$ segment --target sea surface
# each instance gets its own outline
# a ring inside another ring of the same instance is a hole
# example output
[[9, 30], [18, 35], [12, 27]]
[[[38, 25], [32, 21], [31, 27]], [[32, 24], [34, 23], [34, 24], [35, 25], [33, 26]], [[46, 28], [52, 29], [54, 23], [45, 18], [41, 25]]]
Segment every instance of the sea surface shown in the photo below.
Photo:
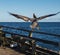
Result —
[[[40, 29], [39, 30], [37, 29], [33, 29], [36, 31], [44, 32], [56, 34], [60, 35], [60, 22], [39, 22]], [[1, 25], [12, 27], [13, 27], [17, 28], [15, 27], [20, 28], [31, 30], [30, 25], [32, 23], [28, 22], [0, 22], [0, 26]], [[33, 37], [43, 39], [45, 40], [49, 40], [60, 43], [60, 37], [47, 35], [41, 34], [39, 34], [33, 33]], [[58, 47], [53, 45], [47, 44], [45, 44], [41, 42], [37, 42], [36, 44], [40, 45], [40, 46], [45, 48], [50, 49], [57, 51], [59, 51], [60, 50], [60, 46], [58, 46]], [[22, 34], [28, 35], [28, 33], [24, 32]]]

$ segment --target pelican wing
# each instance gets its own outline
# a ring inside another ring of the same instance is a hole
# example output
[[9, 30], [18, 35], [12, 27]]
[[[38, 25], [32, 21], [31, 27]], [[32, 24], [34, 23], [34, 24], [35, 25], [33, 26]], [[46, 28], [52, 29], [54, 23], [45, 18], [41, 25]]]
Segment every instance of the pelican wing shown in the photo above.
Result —
[[51, 14], [39, 17], [37, 20], [39, 20], [49, 17], [59, 14], [60, 12], [58, 12], [54, 14]]
[[9, 14], [13, 16], [14, 16], [19, 19], [21, 19], [25, 21], [29, 21], [31, 19], [28, 17], [16, 14], [10, 13]]

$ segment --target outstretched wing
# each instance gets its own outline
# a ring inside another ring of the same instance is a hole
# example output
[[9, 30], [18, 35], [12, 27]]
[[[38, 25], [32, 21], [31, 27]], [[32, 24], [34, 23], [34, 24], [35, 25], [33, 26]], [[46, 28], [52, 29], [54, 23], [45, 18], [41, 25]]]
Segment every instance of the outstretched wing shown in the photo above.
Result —
[[51, 14], [39, 17], [39, 18], [36, 19], [39, 20], [49, 17], [59, 14], [60, 12], [58, 12], [54, 14]]
[[29, 21], [31, 19], [28, 17], [16, 14], [11, 13], [9, 12], [10, 15], [14, 16], [19, 19], [21, 19], [25, 21]]

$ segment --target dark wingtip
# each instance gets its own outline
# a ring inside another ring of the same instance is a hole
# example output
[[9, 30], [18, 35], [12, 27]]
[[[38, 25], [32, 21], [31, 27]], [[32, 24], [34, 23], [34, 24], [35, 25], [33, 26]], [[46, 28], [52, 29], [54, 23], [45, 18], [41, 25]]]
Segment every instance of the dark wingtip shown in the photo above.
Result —
[[55, 13], [58, 14], [60, 13], [60, 12]]
[[11, 15], [13, 14], [11, 12], [7, 12]]

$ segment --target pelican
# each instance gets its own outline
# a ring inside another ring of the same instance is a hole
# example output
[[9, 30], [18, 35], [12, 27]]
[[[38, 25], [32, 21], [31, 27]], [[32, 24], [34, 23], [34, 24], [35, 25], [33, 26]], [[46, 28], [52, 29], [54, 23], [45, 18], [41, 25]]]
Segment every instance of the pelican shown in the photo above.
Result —
[[12, 13], [9, 12], [10, 15], [14, 16], [19, 19], [21, 19], [27, 22], [30, 21], [33, 23], [29, 26], [33, 29], [37, 27], [39, 30], [39, 25], [37, 21], [41, 20], [45, 18], [53, 16], [59, 14], [60, 12], [59, 12], [52, 14], [45, 15], [37, 18], [35, 14], [33, 14], [33, 18], [31, 18], [24, 16]]

